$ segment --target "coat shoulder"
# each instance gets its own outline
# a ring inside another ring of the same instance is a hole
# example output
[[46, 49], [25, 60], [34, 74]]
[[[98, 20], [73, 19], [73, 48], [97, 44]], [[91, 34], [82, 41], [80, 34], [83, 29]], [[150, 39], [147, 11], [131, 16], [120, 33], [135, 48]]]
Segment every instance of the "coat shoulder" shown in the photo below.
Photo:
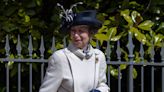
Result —
[[62, 49], [55, 51], [52, 55], [52, 56], [57, 55], [58, 57], [62, 57], [65, 56], [64, 51], [64, 49]]
[[104, 62], [106, 60], [105, 55], [102, 51], [98, 49], [94, 49], [94, 50], [96, 57], [97, 57], [102, 61]]
[[57, 63], [57, 61], [61, 61], [65, 60], [66, 57], [64, 53], [64, 49], [61, 49], [56, 51], [51, 55], [50, 59], [54, 59]]
[[105, 55], [104, 54], [101, 50], [97, 49], [94, 49], [95, 54], [99, 55], [99, 54], [103, 55], [101, 54]]

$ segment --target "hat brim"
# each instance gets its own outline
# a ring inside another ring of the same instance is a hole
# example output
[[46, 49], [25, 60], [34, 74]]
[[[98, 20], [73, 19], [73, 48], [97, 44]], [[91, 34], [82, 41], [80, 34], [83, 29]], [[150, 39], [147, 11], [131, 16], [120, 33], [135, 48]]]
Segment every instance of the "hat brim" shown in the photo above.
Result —
[[102, 24], [99, 20], [87, 18], [81, 18], [83, 19], [75, 20], [72, 24], [72, 26], [81, 25], [88, 25], [95, 29], [98, 29], [102, 27]]

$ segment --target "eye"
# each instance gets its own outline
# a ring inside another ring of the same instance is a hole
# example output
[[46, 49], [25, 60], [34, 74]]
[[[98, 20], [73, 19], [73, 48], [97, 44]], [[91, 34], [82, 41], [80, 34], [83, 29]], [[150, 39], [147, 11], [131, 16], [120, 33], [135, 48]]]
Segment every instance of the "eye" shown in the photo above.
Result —
[[88, 27], [81, 27], [80, 30], [82, 32], [88, 32], [89, 28], [88, 30]]
[[80, 28], [79, 33], [84, 33], [88, 30], [82, 29], [81, 29]]
[[75, 31], [71, 30], [70, 32], [71, 34], [75, 34]]

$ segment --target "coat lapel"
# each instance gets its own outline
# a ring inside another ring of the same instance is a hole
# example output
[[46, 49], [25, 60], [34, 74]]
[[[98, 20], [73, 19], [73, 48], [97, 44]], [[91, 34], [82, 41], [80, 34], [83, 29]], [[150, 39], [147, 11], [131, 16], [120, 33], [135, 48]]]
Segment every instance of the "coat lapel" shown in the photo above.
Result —
[[[79, 89], [77, 85], [78, 78], [76, 77], [77, 75], [78, 70], [77, 72], [78, 67], [75, 62], [76, 61], [78, 61], [78, 58], [74, 56], [76, 55], [73, 55], [73, 53], [70, 53], [70, 52], [66, 47], [65, 52], [65, 53], [68, 59], [68, 61], [70, 64], [71, 69], [73, 78], [74, 86], [74, 92], [78, 92]], [[77, 60], [75, 60], [76, 58]]]

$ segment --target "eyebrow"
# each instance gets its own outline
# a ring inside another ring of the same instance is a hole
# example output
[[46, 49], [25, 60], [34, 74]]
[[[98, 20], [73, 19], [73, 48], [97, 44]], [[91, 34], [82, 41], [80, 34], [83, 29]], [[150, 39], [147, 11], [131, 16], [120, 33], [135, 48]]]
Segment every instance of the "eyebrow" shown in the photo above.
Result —
[[85, 25], [78, 25], [78, 28], [89, 28], [89, 26]]
[[80, 28], [89, 28], [89, 26], [85, 25], [81, 25]]

